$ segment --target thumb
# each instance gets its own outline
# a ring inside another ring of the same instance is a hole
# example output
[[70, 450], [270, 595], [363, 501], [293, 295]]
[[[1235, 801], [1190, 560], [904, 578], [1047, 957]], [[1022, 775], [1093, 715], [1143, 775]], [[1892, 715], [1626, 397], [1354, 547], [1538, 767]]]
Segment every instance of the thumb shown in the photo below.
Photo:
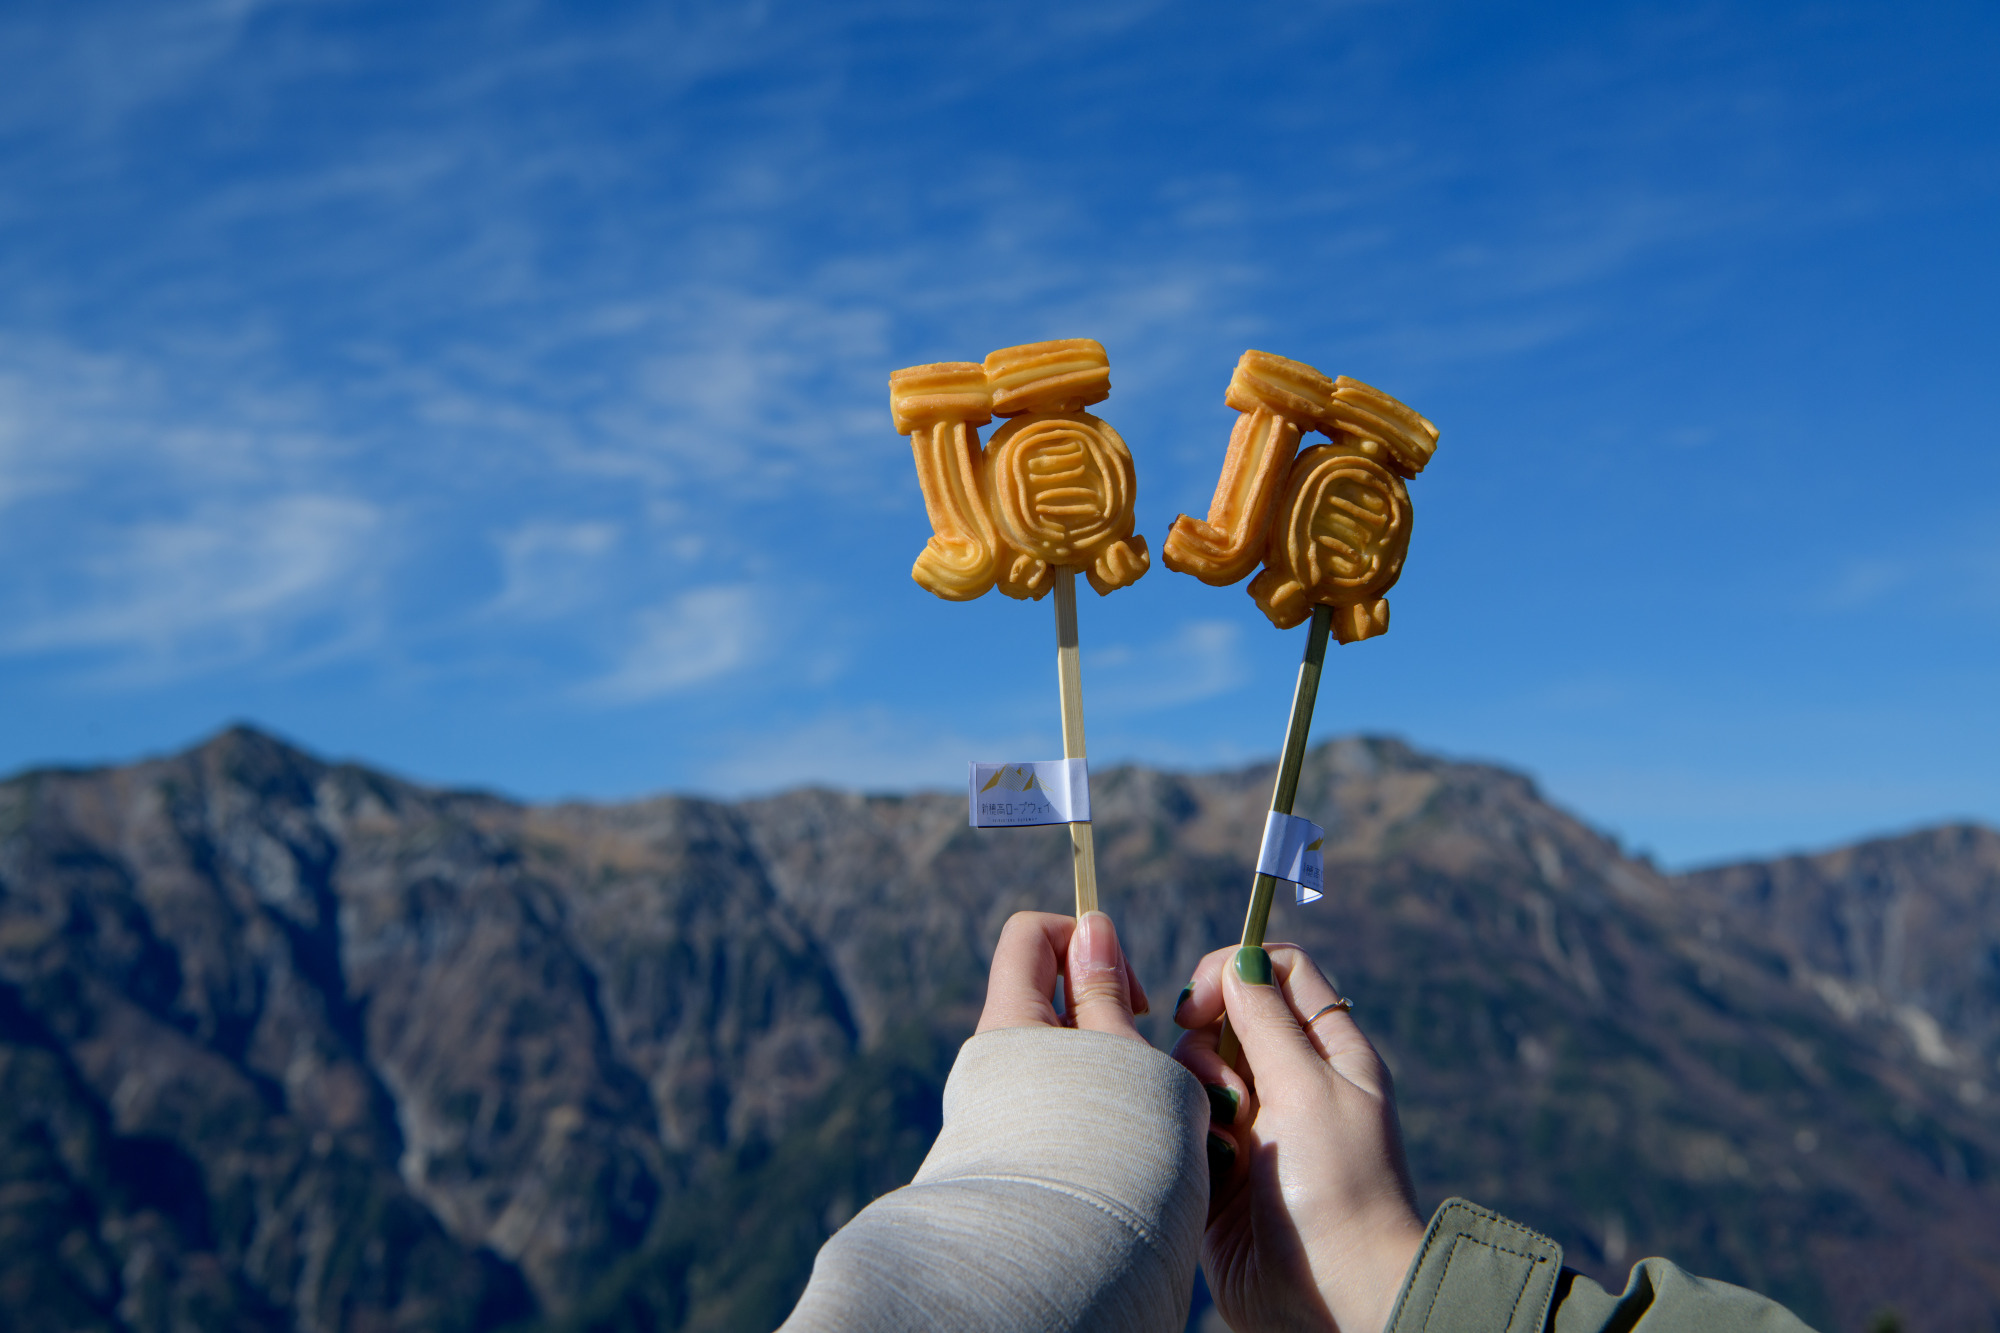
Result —
[[1270, 955], [1260, 946], [1244, 946], [1222, 968], [1224, 997], [1230, 1023], [1237, 1035], [1255, 1082], [1279, 1085], [1325, 1073], [1325, 1065], [1276, 981]]
[[1128, 969], [1110, 917], [1094, 910], [1079, 918], [1068, 948], [1066, 976], [1069, 1012], [1077, 1028], [1128, 1035], [1139, 1039], [1134, 1023]]

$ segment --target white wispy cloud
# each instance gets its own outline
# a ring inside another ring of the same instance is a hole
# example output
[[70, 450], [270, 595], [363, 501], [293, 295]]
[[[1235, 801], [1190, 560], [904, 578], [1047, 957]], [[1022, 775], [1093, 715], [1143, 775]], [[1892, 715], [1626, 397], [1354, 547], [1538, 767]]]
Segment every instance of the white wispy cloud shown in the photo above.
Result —
[[1884, 599], [1910, 586], [1922, 571], [1917, 562], [1903, 559], [1874, 558], [1852, 560], [1839, 570], [1815, 600], [1821, 609], [1834, 612], [1854, 611], [1878, 604]]
[[146, 104], [184, 88], [230, 52], [261, 0], [196, 0], [166, 5], [105, 3], [88, 0], [71, 6], [11, 6], [0, 12], [0, 47], [12, 52], [9, 77], [0, 87], [0, 129], [101, 133]]
[[171, 355], [84, 343], [46, 333], [31, 335], [0, 329], [0, 508], [26, 497], [78, 492], [98, 504], [133, 493], [168, 497], [240, 487], [265, 492], [297, 486], [309, 472], [324, 480], [343, 461], [321, 418], [320, 393], [303, 378], [272, 367], [265, 358], [236, 351]]
[[617, 524], [600, 521], [565, 522], [537, 519], [521, 524], [497, 537], [502, 569], [502, 589], [486, 609], [490, 615], [528, 619], [545, 619], [570, 614], [600, 603], [607, 590], [602, 561], [618, 541], [620, 530]]
[[1084, 653], [1088, 670], [1086, 689], [1091, 711], [1113, 716], [1148, 712], [1212, 699], [1241, 685], [1248, 676], [1241, 645], [1241, 627], [1233, 622], [1214, 620], [1192, 620], [1181, 623], [1160, 641], [1137, 645], [1115, 644]]
[[584, 697], [611, 703], [632, 703], [673, 695], [754, 663], [769, 639], [769, 595], [746, 585], [703, 588], [683, 593], [665, 604], [640, 611], [632, 619], [630, 640], [612, 670], [583, 686]]
[[237, 662], [278, 647], [285, 633], [307, 617], [343, 607], [365, 576], [384, 517], [375, 505], [346, 496], [302, 494], [276, 496], [244, 504], [213, 505], [176, 519], [137, 522], [91, 541], [65, 584], [37, 599], [43, 605], [20, 607], [0, 646], [15, 654], [99, 648], [162, 670]]
[[1893, 553], [1850, 557], [1835, 564], [1828, 574], [1813, 573], [1818, 586], [1809, 585], [1800, 600], [1808, 610], [1834, 615], [1871, 611], [1987, 619], [2000, 607], [2000, 517], [1988, 506], [1976, 505], [1946, 520], [1934, 520], [1926, 531], [1898, 536]]
[[56, 653], [90, 655], [103, 670], [101, 680], [127, 682], [237, 667], [256, 660], [275, 666], [336, 643], [357, 647], [379, 620], [380, 578], [398, 549], [391, 510], [341, 476], [339, 453], [320, 432], [305, 395], [238, 362], [241, 381], [227, 394], [183, 364], [82, 347], [58, 338], [0, 334], [0, 556], [11, 573], [0, 585], [0, 653], [17, 658]]

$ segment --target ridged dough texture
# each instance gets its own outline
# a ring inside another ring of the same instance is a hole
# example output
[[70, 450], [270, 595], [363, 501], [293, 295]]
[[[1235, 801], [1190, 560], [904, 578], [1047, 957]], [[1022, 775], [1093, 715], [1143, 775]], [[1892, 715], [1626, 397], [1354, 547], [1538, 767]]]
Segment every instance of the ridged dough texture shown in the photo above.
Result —
[[[1321, 603], [1335, 608], [1333, 630], [1343, 644], [1375, 636], [1387, 630], [1390, 612], [1384, 594], [1400, 577], [1410, 538], [1411, 508], [1405, 480], [1421, 472], [1435, 451], [1439, 432], [1429, 421], [1387, 394], [1345, 376], [1331, 377], [1304, 363], [1251, 349], [1240, 358], [1224, 398], [1239, 413], [1207, 518], [1177, 517], [1162, 548], [1166, 566], [1218, 586], [1240, 581], [1262, 559], [1265, 567], [1247, 587], [1252, 598], [1279, 629], [1302, 624]], [[1332, 441], [1297, 452], [1303, 434], [1317, 429]]]
[[[1115, 429], [1082, 409], [1103, 400], [1110, 392], [1108, 356], [1094, 339], [1067, 339], [1000, 349], [980, 363], [937, 363], [898, 370], [889, 377], [892, 415], [898, 432], [909, 435], [933, 535], [911, 569], [913, 580], [947, 600], [972, 600], [996, 585], [1007, 596], [1037, 600], [1053, 588], [1055, 568], [1080, 568], [1100, 595], [1136, 582], [1150, 567], [1148, 543], [1134, 531], [1135, 472], [1129, 451]], [[981, 450], [976, 428], [996, 416], [1010, 418]]]

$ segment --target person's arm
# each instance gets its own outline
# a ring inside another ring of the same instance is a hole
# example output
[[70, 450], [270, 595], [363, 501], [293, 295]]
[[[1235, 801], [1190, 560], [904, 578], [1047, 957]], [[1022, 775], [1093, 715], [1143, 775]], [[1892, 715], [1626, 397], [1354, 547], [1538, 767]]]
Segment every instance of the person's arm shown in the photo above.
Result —
[[1632, 1330], [1636, 1333], [1806, 1333], [1806, 1327], [1783, 1307], [1747, 1289], [1691, 1275], [1664, 1258], [1648, 1258], [1632, 1268], [1624, 1293], [1614, 1296], [1589, 1277], [1562, 1266], [1563, 1249], [1553, 1240], [1463, 1199], [1451, 1199], [1437, 1209], [1406, 1275], [1385, 1333], [1577, 1333]]
[[[1562, 1267], [1562, 1248], [1549, 1238], [1462, 1199], [1447, 1200], [1425, 1227], [1415, 1210], [1388, 1071], [1320, 970], [1293, 945], [1261, 949], [1221, 949], [1204, 959], [1177, 1009], [1176, 1021], [1189, 1030], [1175, 1054], [1214, 1093], [1217, 1136], [1238, 1160], [1216, 1183], [1203, 1255], [1211, 1290], [1227, 1322], [1240, 1333], [1313, 1328], [1363, 1333], [1593, 1333], [1613, 1329], [1652, 1333], [1799, 1333], [1805, 1327], [1783, 1307], [1743, 1288], [1691, 1276], [1662, 1258], [1636, 1265], [1624, 1293], [1615, 1297], [1589, 1278]], [[1244, 1068], [1230, 1067], [1216, 1053], [1224, 1010], [1241, 1040]]]
[[[1132, 1024], [1133, 1000], [1143, 1009], [1143, 992], [1131, 980], [1108, 917], [1091, 913], [1077, 930], [1070, 918], [1022, 913], [1008, 922], [995, 956], [980, 1030], [962, 1048], [945, 1090], [943, 1131], [911, 1184], [870, 1204], [822, 1247], [807, 1289], [784, 1328], [789, 1333], [845, 1331], [1075, 1329], [1176, 1333], [1185, 1326], [1209, 1190], [1203, 1146], [1208, 1103], [1186, 1070], [1145, 1043]], [[1072, 1001], [1068, 1018], [1057, 1014], [1052, 997], [1059, 974]]]

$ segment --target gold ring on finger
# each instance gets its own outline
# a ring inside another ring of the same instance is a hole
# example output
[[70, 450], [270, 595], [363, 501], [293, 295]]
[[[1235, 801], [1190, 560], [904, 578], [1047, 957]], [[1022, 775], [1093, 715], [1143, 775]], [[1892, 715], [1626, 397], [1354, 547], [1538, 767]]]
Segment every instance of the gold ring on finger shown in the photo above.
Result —
[[1310, 1027], [1314, 1023], [1320, 1018], [1331, 1012], [1338, 1010], [1350, 1010], [1354, 1008], [1353, 1000], [1345, 998], [1339, 998], [1319, 1009], [1306, 1020], [1306, 1026]]

